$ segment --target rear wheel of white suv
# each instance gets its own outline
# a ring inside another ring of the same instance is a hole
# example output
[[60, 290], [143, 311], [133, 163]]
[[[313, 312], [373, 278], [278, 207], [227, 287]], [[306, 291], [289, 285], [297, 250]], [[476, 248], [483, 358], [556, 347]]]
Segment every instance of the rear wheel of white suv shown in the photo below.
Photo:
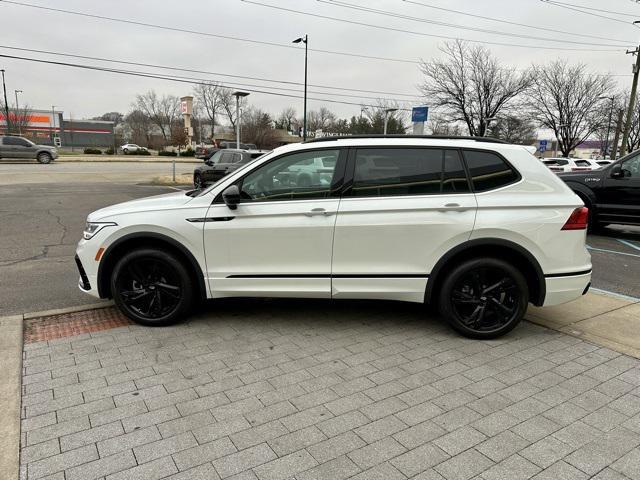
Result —
[[455, 266], [441, 286], [439, 300], [440, 311], [454, 329], [468, 337], [486, 339], [498, 337], [512, 330], [522, 319], [526, 312], [529, 296], [527, 282], [519, 271], [507, 262], [494, 258], [480, 258], [465, 261]]
[[140, 249], [129, 252], [116, 263], [111, 278], [111, 291], [116, 304], [124, 314], [137, 323], [149, 326], [157, 326], [173, 324], [184, 318], [191, 308], [194, 288], [190, 275], [182, 262], [170, 253], [160, 249]]

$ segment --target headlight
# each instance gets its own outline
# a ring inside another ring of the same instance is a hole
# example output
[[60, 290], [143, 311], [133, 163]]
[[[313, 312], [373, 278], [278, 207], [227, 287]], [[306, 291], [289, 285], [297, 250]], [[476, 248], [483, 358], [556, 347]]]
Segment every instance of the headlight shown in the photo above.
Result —
[[106, 227], [112, 226], [116, 226], [117, 224], [113, 222], [87, 222], [83, 233], [83, 237], [86, 241], [90, 239], [102, 229]]

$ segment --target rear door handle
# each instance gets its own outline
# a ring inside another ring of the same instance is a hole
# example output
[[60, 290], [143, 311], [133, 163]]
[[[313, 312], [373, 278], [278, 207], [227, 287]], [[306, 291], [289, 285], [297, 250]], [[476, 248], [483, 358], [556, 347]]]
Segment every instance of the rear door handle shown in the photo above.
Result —
[[328, 216], [333, 214], [331, 212], [327, 212], [324, 208], [316, 208], [304, 213], [304, 214], [309, 217], [321, 215], [324, 216]]

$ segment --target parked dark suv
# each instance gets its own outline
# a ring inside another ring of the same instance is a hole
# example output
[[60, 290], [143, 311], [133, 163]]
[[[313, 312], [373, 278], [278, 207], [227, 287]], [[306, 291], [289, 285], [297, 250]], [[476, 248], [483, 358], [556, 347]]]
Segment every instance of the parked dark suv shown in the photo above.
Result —
[[640, 150], [630, 154], [610, 165], [599, 170], [576, 173], [562, 173], [558, 175], [583, 201], [589, 209], [590, 217], [589, 225], [593, 228], [601, 227], [612, 224], [640, 225]]
[[216, 182], [220, 179], [252, 160], [264, 155], [267, 151], [251, 150], [224, 149], [216, 151], [211, 157], [206, 160], [204, 165], [195, 169], [193, 178], [194, 188], [199, 189]]
[[18, 136], [0, 136], [0, 158], [15, 159], [36, 159], [39, 163], [48, 164], [58, 157], [58, 153], [55, 147], [35, 144], [29, 140]]

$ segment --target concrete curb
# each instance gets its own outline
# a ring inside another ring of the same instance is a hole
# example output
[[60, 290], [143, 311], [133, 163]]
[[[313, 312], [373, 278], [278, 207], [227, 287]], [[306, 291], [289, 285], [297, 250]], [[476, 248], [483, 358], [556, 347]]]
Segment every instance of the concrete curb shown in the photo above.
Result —
[[110, 307], [114, 305], [113, 301], [109, 300], [104, 302], [95, 303], [57, 309], [46, 310], [37, 312], [32, 312], [19, 315], [24, 320], [42, 317], [65, 314], [83, 311], [99, 309]]
[[0, 410], [3, 419], [0, 423], [0, 478], [10, 480], [19, 478], [20, 427], [21, 405], [22, 351], [23, 347], [23, 315], [0, 317]]
[[70, 163], [74, 162], [79, 163], [133, 163], [166, 163], [171, 164], [174, 160], [178, 163], [203, 164], [203, 161], [198, 159], [194, 159], [190, 157], [150, 157], [146, 156], [140, 157], [130, 156], [132, 157], [103, 157], [97, 156], [93, 157], [89, 156], [80, 156], [76, 157], [72, 156], [66, 157], [61, 157], [56, 158], [55, 162], [64, 163]]

